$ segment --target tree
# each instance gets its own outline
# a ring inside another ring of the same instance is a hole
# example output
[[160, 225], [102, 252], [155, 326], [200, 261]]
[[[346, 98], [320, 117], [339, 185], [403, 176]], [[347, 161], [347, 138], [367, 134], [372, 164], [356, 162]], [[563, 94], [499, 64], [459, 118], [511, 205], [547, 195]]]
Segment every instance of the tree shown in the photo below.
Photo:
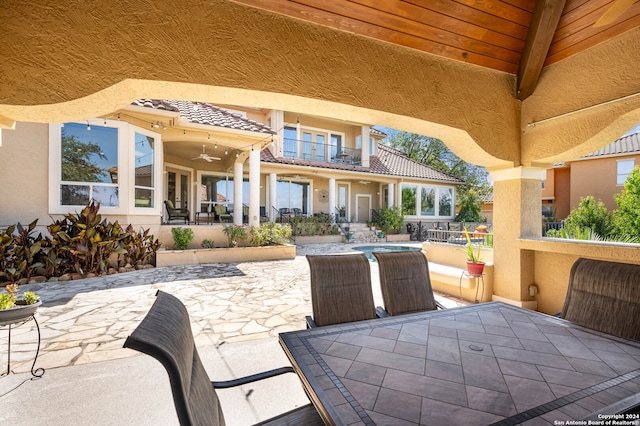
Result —
[[579, 235], [584, 234], [586, 229], [591, 229], [598, 237], [607, 238], [611, 235], [612, 229], [612, 214], [607, 209], [602, 201], [596, 201], [593, 196], [581, 197], [579, 206], [571, 212], [565, 221], [565, 227], [568, 234], [573, 235]]
[[[466, 218], [466, 221], [479, 221], [481, 201], [477, 191], [489, 186], [486, 168], [468, 163], [456, 156], [440, 139], [392, 129], [385, 129], [389, 136], [383, 142], [400, 151], [413, 160], [458, 178], [465, 182], [456, 189], [458, 205], [462, 211], [457, 215]], [[404, 211], [403, 214], [416, 214]], [[405, 195], [403, 191], [403, 201]]]
[[628, 176], [624, 184], [624, 188], [620, 193], [616, 194], [615, 199], [618, 209], [613, 212], [613, 225], [614, 233], [620, 236], [640, 238], [640, 168], [636, 167]]
[[62, 162], [61, 163], [61, 176], [63, 181], [84, 182], [102, 182], [101, 178], [107, 175], [106, 170], [96, 165], [91, 159], [91, 155], [96, 155], [105, 160], [106, 156], [102, 153], [99, 145], [92, 142], [84, 143], [76, 137], [72, 135], [66, 136], [63, 129], [61, 151]]

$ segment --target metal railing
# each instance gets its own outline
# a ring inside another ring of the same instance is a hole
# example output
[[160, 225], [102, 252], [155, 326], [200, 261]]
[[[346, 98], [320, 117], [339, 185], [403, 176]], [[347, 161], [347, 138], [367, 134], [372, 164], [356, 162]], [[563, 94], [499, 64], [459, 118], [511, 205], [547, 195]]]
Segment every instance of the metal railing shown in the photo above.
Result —
[[[455, 231], [435, 229], [427, 229], [427, 240], [430, 242], [434, 242], [461, 245], [467, 245], [467, 239], [464, 231]], [[483, 246], [493, 246], [493, 234], [486, 232], [468, 231], [473, 245], [479, 244]]]
[[360, 166], [362, 153], [360, 149], [344, 147], [340, 147], [333, 145], [307, 141], [303, 141], [285, 138], [284, 142], [283, 157], [288, 158], [321, 162], [346, 164], [351, 165]]

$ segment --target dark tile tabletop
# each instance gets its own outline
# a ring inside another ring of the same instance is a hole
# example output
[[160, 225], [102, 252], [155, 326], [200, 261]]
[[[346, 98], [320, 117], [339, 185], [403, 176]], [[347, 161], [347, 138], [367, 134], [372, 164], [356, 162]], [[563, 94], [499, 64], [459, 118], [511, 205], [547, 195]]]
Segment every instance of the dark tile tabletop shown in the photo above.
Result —
[[328, 423], [338, 424], [439, 425], [461, 424], [540, 425], [579, 419], [640, 392], [640, 343], [627, 341], [579, 327], [558, 318], [496, 302], [387, 318], [280, 334], [280, 341], [315, 404]]

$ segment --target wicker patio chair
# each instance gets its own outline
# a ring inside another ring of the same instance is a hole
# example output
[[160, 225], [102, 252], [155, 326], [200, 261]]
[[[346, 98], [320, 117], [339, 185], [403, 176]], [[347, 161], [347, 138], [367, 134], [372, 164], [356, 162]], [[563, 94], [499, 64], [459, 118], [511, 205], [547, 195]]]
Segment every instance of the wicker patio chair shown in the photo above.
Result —
[[616, 336], [633, 340], [640, 341], [640, 295], [639, 291], [640, 275], [640, 265], [603, 261], [583, 258], [579, 258], [573, 265], [570, 274], [567, 294], [561, 315], [561, 317], [581, 326]]
[[377, 252], [372, 252], [377, 261], [379, 268], [379, 273], [382, 296], [384, 301], [384, 312], [378, 307], [378, 315], [383, 316], [385, 312], [392, 316], [431, 310], [444, 307], [435, 300], [430, 280], [427, 258], [422, 251], [415, 251]]
[[372, 290], [369, 262], [364, 253], [342, 255], [306, 255], [310, 268], [311, 296], [312, 300], [313, 318], [309, 316], [306, 317], [308, 327], [324, 326], [376, 318], [376, 313]]
[[[211, 382], [200, 359], [194, 340], [187, 310], [180, 300], [166, 292], [158, 291], [156, 300], [146, 316], [124, 343], [124, 347], [134, 349], [153, 357], [163, 365], [168, 373], [176, 411], [181, 425], [225, 425], [223, 413], [215, 388], [227, 388], [242, 385], [289, 372], [294, 372], [293, 367], [284, 367], [245, 377], [223, 382]], [[260, 424], [283, 425], [283, 424], [318, 425], [323, 424], [319, 415], [312, 405], [308, 404]]]

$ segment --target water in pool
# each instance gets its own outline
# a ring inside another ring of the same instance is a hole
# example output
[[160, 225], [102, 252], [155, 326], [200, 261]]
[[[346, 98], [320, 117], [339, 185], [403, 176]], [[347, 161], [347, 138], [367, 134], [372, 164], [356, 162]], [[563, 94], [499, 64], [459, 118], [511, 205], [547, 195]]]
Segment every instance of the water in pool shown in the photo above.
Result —
[[405, 251], [418, 251], [422, 249], [416, 247], [412, 247], [392, 245], [382, 245], [378, 246], [358, 246], [351, 249], [363, 252], [371, 262], [376, 262], [375, 258], [372, 254], [373, 251], [380, 252]]

